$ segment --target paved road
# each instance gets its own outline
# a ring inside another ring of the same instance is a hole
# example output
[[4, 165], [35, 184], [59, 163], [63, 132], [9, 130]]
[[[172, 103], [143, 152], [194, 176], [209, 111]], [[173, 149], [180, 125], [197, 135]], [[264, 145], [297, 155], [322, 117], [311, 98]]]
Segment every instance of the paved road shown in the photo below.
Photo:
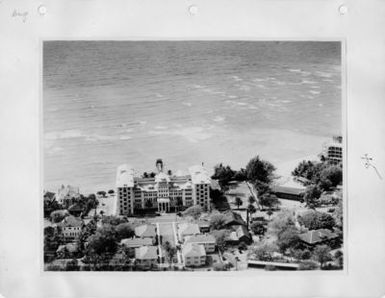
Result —
[[246, 182], [247, 185], [249, 189], [251, 194], [255, 199], [256, 203], [255, 204], [257, 205], [257, 209], [261, 209], [259, 202], [259, 201], [256, 189], [255, 189], [254, 185], [250, 184], [252, 183]]

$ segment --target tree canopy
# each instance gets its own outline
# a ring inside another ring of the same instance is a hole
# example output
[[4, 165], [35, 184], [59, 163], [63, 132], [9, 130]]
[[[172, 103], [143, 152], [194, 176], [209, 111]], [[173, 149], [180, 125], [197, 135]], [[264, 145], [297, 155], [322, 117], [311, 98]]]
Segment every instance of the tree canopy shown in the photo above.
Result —
[[322, 193], [321, 189], [316, 185], [311, 185], [307, 187], [305, 192], [304, 195], [304, 200], [306, 204], [306, 206], [313, 209], [320, 205], [319, 199]]
[[292, 175], [298, 177], [302, 177], [308, 179], [309, 183], [316, 184], [323, 190], [327, 190], [338, 185], [342, 183], [342, 178], [343, 174], [341, 165], [334, 165], [327, 162], [305, 161], [301, 161], [297, 167], [293, 170]]
[[233, 178], [235, 174], [235, 171], [231, 169], [231, 167], [227, 165], [228, 166], [223, 166], [222, 162], [221, 164], [218, 165], [214, 167], [214, 173], [212, 177], [212, 179], [217, 179], [219, 184], [220, 184], [221, 188], [226, 188], [228, 184]]
[[220, 213], [215, 213], [211, 215], [210, 220], [210, 225], [212, 229], [216, 230], [220, 230], [224, 228], [225, 228], [226, 218], [226, 216]]
[[251, 224], [251, 230], [255, 235], [262, 236], [264, 235], [267, 229], [266, 224], [264, 222], [260, 221], [256, 221]]
[[117, 237], [120, 240], [126, 238], [130, 238], [134, 236], [135, 235], [134, 228], [130, 223], [121, 223], [117, 225], [115, 229], [116, 229]]
[[278, 247], [274, 244], [272, 243], [262, 242], [258, 244], [251, 247], [249, 251], [249, 256], [261, 261], [273, 261], [273, 253], [278, 251]]
[[280, 205], [280, 202], [277, 196], [273, 194], [269, 193], [265, 193], [259, 196], [259, 201], [260, 205], [264, 207], [269, 209], [273, 209]]
[[50, 216], [52, 222], [57, 223], [62, 221], [65, 217], [69, 215], [69, 212], [66, 210], [56, 210], [52, 212]]
[[203, 211], [202, 207], [200, 205], [196, 205], [188, 208], [183, 212], [183, 215], [187, 216], [191, 216], [195, 219], [198, 219], [201, 215]]
[[322, 268], [326, 262], [331, 260], [332, 258], [330, 252], [331, 250], [329, 246], [325, 245], [318, 245], [313, 251], [313, 259], [319, 262], [321, 267]]
[[258, 181], [269, 184], [271, 181], [273, 177], [273, 172], [275, 171], [275, 167], [269, 162], [261, 159], [259, 158], [261, 157], [257, 156], [253, 158], [248, 162], [248, 163], [245, 170], [246, 170], [247, 179], [250, 181]]
[[328, 214], [328, 213], [311, 210], [309, 210], [298, 216], [298, 222], [310, 230], [323, 229], [327, 229], [331, 230], [333, 229], [335, 225], [335, 221], [332, 215]]

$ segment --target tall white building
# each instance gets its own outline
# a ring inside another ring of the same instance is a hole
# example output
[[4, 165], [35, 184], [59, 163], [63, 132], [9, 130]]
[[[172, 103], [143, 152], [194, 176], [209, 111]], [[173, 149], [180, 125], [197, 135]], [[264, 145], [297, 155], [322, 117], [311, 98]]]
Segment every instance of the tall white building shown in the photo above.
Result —
[[324, 144], [323, 153], [324, 158], [331, 163], [335, 164], [339, 164], [342, 163], [343, 159], [343, 152], [342, 137], [340, 136], [334, 136], [331, 142]]
[[199, 205], [205, 210], [210, 210], [210, 188], [211, 180], [207, 171], [201, 166], [194, 166], [189, 168], [189, 175], [179, 176], [169, 175], [163, 172], [163, 164], [161, 160], [157, 160], [156, 166], [159, 172], [153, 178], [143, 178], [134, 176], [134, 169], [130, 166], [125, 164], [118, 167], [117, 172], [116, 187], [118, 214], [123, 215], [130, 215], [142, 212], [149, 209], [167, 212], [178, 210], [183, 207], [187, 207], [195, 205]]

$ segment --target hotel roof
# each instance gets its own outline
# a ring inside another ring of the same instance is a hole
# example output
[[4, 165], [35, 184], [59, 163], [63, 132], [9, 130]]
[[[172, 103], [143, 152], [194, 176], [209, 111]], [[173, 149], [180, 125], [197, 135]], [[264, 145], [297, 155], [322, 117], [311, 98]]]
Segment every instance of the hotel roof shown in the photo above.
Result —
[[146, 224], [147, 225], [142, 225], [135, 227], [135, 234], [136, 236], [144, 238], [145, 237], [156, 237], [156, 236], [155, 226], [154, 225]]
[[158, 255], [157, 252], [157, 248], [154, 246], [141, 246], [143, 247], [136, 248], [135, 251], [135, 258], [138, 259], [144, 260], [153, 259], [157, 259]]
[[184, 245], [183, 244], [182, 253], [184, 257], [197, 257], [206, 256], [206, 254], [204, 246], [202, 244], [188, 243]]
[[199, 165], [197, 165], [190, 167], [189, 170], [191, 177], [192, 183], [195, 184], [209, 184], [211, 183], [211, 179], [207, 171], [204, 167]]
[[134, 169], [130, 166], [126, 164], [125, 164], [118, 166], [117, 173], [116, 186], [119, 187], [133, 187], [134, 185]]

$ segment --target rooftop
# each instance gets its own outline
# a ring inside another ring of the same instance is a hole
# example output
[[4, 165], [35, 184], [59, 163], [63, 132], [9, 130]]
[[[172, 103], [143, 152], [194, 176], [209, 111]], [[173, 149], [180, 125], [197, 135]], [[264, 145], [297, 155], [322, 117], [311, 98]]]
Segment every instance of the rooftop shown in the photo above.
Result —
[[186, 245], [188, 243], [206, 243], [211, 242], [215, 243], [216, 241], [214, 236], [210, 235], [194, 235], [192, 236], [187, 236], [185, 241]]
[[198, 224], [186, 223], [182, 223], [178, 225], [179, 231], [179, 233], [182, 235], [193, 235], [200, 234], [200, 230]]
[[144, 246], [148, 246], [153, 244], [152, 240], [149, 238], [127, 238], [121, 240], [120, 244], [125, 246], [129, 248], [139, 247]]
[[225, 225], [242, 225], [246, 226], [246, 222], [243, 220], [241, 215], [231, 210], [229, 210], [227, 211], [222, 213], [225, 217]]
[[320, 229], [318, 230], [313, 230], [306, 233], [300, 234], [299, 237], [301, 240], [309, 244], [314, 244], [338, 237], [337, 234], [333, 233], [330, 231], [326, 229]]
[[83, 222], [81, 219], [71, 215], [66, 217], [59, 223], [59, 226], [64, 227], [78, 227], [82, 226]]
[[135, 258], [137, 259], [146, 260], [157, 259], [158, 255], [157, 252], [157, 248], [154, 246], [141, 246], [143, 247], [136, 248], [135, 251]]
[[155, 237], [156, 235], [156, 233], [155, 226], [150, 224], [144, 224], [146, 225], [142, 225], [135, 227], [135, 234], [136, 236], [144, 238], [145, 237]]
[[297, 195], [298, 196], [303, 194], [306, 189], [307, 188], [301, 187], [284, 186], [280, 185], [273, 185], [272, 187], [272, 191], [278, 193], [284, 193], [288, 194]]
[[185, 258], [186, 257], [197, 257], [206, 256], [206, 253], [203, 245], [202, 244], [188, 243], [184, 245], [183, 244], [182, 253]]

